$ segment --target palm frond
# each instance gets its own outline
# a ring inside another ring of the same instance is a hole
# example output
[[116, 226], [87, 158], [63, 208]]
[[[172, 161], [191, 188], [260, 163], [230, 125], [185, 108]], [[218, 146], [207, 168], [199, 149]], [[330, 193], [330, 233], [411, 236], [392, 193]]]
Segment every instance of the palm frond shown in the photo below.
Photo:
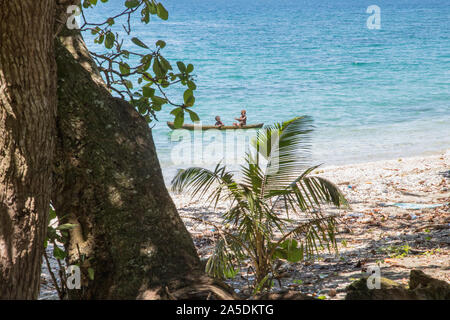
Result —
[[340, 190], [339, 187], [327, 179], [322, 177], [316, 176], [303, 178], [305, 182], [311, 186], [307, 189], [314, 190], [313, 194], [315, 195], [316, 204], [318, 205], [322, 203], [332, 204], [338, 208], [344, 207], [348, 207], [348, 203], [343, 194]]
[[337, 186], [330, 181], [324, 178], [316, 176], [310, 176], [308, 175], [319, 166], [315, 166], [307, 169], [286, 188], [283, 190], [271, 190], [270, 196], [278, 196], [276, 202], [281, 199], [295, 211], [297, 208], [305, 212], [307, 211], [312, 212], [323, 204], [328, 204], [333, 205], [338, 208], [344, 207], [348, 207], [348, 203], [342, 193]]
[[263, 183], [264, 175], [258, 163], [254, 158], [251, 153], [246, 153], [245, 160], [246, 164], [241, 166], [242, 181], [244, 185], [249, 186], [255, 194], [260, 194]]
[[[267, 159], [267, 164], [264, 171], [265, 175], [262, 188], [263, 195], [266, 195], [275, 190], [282, 190], [289, 186], [293, 180], [301, 174], [309, 164], [310, 160], [310, 134], [313, 129], [312, 122], [312, 118], [305, 116], [293, 119], [281, 125], [277, 125], [270, 134], [266, 134], [263, 139], [259, 141], [260, 145], [264, 143], [270, 143], [270, 148]], [[270, 142], [264, 140], [266, 136], [270, 136]]]
[[301, 247], [302, 257], [309, 258], [320, 252], [320, 248], [325, 247], [330, 251], [333, 249], [337, 251], [337, 244], [335, 236], [336, 226], [336, 220], [334, 216], [326, 216], [326, 217], [319, 215], [318, 217], [301, 223], [287, 233], [274, 244], [269, 254], [272, 255], [286, 239], [297, 239]]
[[[229, 198], [235, 198], [240, 196], [236, 188], [237, 185], [231, 172], [227, 171], [225, 166], [221, 166], [219, 162], [213, 171], [199, 167], [193, 167], [186, 169], [179, 169], [177, 173], [171, 182], [172, 187], [172, 191], [179, 193], [185, 191], [190, 192], [192, 197], [198, 196], [200, 198], [204, 197], [206, 193], [210, 192], [208, 199], [212, 201], [215, 207], [220, 199]], [[213, 185], [215, 189], [211, 191]]]
[[232, 240], [227, 241], [226, 239], [219, 239], [216, 243], [216, 245], [213, 253], [207, 262], [205, 270], [208, 274], [214, 277], [223, 279], [224, 278], [233, 278], [239, 271], [237, 267], [239, 266], [239, 262], [242, 258], [244, 256], [238, 244]]

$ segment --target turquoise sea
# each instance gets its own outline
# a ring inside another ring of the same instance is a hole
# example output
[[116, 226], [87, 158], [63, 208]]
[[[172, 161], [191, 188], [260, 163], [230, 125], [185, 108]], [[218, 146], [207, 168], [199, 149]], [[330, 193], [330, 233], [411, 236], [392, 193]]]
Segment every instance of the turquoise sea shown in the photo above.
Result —
[[[160, 39], [166, 40], [165, 57], [174, 64], [179, 60], [194, 64], [197, 86], [195, 108], [204, 123], [214, 123], [214, 115], [220, 115], [226, 124], [231, 124], [242, 108], [247, 110], [249, 123], [263, 122], [269, 124], [305, 114], [313, 117], [316, 128], [312, 140], [312, 161], [332, 165], [417, 155], [450, 148], [450, 0], [398, 0], [394, 1], [326, 0], [162, 0], [169, 13], [169, 21], [155, 19], [147, 26], [134, 22], [135, 35], [150, 45]], [[158, 116], [160, 121], [153, 123], [153, 134], [166, 179], [170, 179], [181, 160], [186, 160], [186, 154], [173, 152], [177, 147], [190, 145], [190, 136], [181, 142], [171, 141], [170, 130], [164, 122], [170, 120], [169, 109], [163, 109]], [[111, 0], [108, 4], [89, 11], [87, 18], [100, 20], [121, 9], [123, 1]], [[370, 15], [366, 10], [370, 5], [377, 5], [381, 10], [381, 29], [368, 29], [366, 22]], [[170, 90], [172, 97], [181, 97], [182, 91]], [[208, 137], [196, 137], [207, 144], [214, 140]], [[241, 149], [230, 139], [224, 138], [225, 143], [231, 143], [235, 149]], [[88, 45], [95, 49], [90, 35], [86, 34]], [[205, 166], [212, 166], [216, 159], [205, 160]]]

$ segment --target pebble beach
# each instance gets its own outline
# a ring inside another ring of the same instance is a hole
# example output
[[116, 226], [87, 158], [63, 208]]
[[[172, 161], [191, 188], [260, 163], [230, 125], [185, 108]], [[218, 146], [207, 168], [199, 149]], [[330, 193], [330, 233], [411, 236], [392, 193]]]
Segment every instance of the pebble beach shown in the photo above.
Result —
[[[328, 178], [340, 187], [350, 204], [350, 209], [337, 211], [339, 216], [338, 253], [323, 252], [315, 261], [284, 265], [287, 277], [274, 284], [273, 291], [295, 290], [327, 299], [341, 299], [345, 297], [345, 287], [353, 281], [363, 276], [369, 265], [376, 264], [380, 266], [382, 276], [407, 283], [410, 269], [418, 268], [430, 275], [442, 280], [450, 281], [450, 149], [432, 155], [379, 161], [350, 165], [327, 167], [316, 170], [314, 174]], [[217, 233], [210, 223], [220, 225], [220, 215], [227, 207], [227, 203], [220, 203], [215, 211], [202, 200], [191, 200], [190, 196], [173, 194], [173, 198], [185, 223], [193, 238], [201, 258], [206, 259], [212, 252]], [[252, 276], [244, 272], [229, 282], [240, 293], [246, 293], [247, 278]], [[209, 223], [201, 223], [188, 217], [192, 216], [203, 219]]]

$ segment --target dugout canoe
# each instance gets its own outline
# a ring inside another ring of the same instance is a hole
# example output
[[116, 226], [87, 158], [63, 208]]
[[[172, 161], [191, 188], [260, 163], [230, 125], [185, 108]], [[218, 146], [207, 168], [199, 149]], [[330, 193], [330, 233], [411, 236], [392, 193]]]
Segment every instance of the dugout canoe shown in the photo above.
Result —
[[[227, 126], [217, 127], [213, 125], [204, 125], [198, 126], [199, 129], [204, 130], [213, 129], [228, 130], [249, 129], [253, 129], [262, 128], [264, 124], [265, 123], [261, 123], [257, 124], [251, 124], [240, 127], [234, 126]], [[183, 124], [182, 128], [185, 129], [190, 130], [194, 130], [194, 124]], [[172, 129], [175, 129], [174, 124], [173, 122], [167, 122], [168, 127]]]

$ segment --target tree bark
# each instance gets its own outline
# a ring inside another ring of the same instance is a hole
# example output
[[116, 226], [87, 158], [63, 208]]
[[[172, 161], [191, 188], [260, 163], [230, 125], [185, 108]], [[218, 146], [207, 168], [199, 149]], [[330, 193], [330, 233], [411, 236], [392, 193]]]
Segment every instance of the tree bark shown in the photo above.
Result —
[[55, 0], [26, 0], [20, 1], [0, 0], [0, 299], [36, 299], [39, 291], [41, 260], [46, 229], [51, 189], [51, 179], [54, 148], [54, 134], [56, 114], [56, 84], [53, 31], [54, 26]]
[[[57, 213], [64, 223], [74, 223], [80, 225], [71, 231], [67, 247], [69, 264], [79, 263], [82, 267], [82, 290], [70, 290], [70, 297], [80, 299], [156, 299], [199, 298], [233, 298], [226, 287], [216, 284], [204, 275], [203, 269], [190, 236], [178, 214], [175, 206], [165, 186], [150, 129], [142, 116], [127, 102], [111, 96], [96, 68], [79, 33], [65, 30], [56, 43], [56, 53], [58, 69], [58, 114], [57, 121], [58, 141], [55, 165], [55, 187], [52, 199]], [[87, 268], [94, 269], [94, 281], [87, 277]]]

